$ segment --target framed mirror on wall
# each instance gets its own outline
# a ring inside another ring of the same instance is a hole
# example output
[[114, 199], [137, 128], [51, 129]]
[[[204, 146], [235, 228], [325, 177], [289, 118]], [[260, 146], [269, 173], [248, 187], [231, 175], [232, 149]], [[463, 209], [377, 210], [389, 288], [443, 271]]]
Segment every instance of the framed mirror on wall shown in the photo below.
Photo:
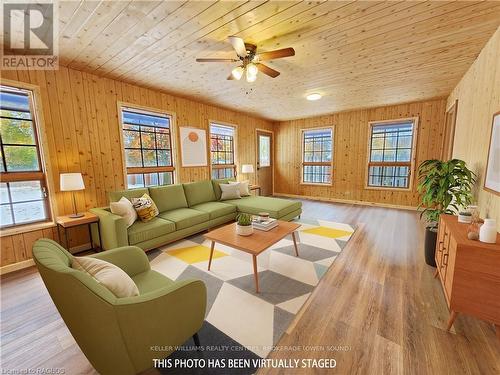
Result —
[[490, 134], [490, 138], [488, 156], [485, 176], [484, 189], [497, 195], [500, 195], [500, 111], [493, 114], [492, 126]]

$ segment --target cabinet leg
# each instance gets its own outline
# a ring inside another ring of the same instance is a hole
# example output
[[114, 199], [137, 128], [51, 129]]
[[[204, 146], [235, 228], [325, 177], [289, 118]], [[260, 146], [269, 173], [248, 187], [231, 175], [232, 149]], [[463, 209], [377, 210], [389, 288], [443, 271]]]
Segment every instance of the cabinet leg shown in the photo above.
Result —
[[451, 312], [447, 325], [447, 329], [445, 330], [449, 331], [454, 323], [455, 320], [458, 315], [458, 313], [454, 311], [451, 311]]
[[439, 270], [437, 267], [436, 270], [434, 274], [434, 278], [437, 278], [439, 274]]

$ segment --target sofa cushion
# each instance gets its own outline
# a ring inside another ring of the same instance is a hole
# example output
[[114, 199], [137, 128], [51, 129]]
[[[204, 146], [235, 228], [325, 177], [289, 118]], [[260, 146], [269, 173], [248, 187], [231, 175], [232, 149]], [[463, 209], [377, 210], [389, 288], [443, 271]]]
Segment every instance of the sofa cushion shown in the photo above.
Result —
[[236, 212], [236, 205], [227, 204], [219, 202], [206, 202], [192, 207], [192, 209], [205, 212], [209, 214], [210, 220], [214, 219]]
[[233, 178], [227, 178], [223, 179], [215, 179], [211, 180], [212, 182], [213, 188], [215, 195], [215, 197], [217, 201], [220, 200], [222, 192], [221, 191], [220, 184], [226, 184], [230, 182], [231, 181], [235, 181], [235, 179]]
[[220, 189], [221, 187], [221, 192], [222, 192], [220, 200], [223, 201], [235, 199], [239, 199], [241, 198], [240, 191], [240, 183], [233, 183], [231, 184], [219, 184]]
[[180, 230], [205, 222], [209, 220], [209, 215], [208, 213], [189, 208], [179, 208], [177, 209], [161, 213], [160, 217], [175, 223], [176, 230]]
[[213, 188], [212, 182], [208, 180], [206, 181], [202, 181], [183, 184], [185, 194], [189, 207], [191, 207], [198, 204], [216, 200], [215, 194]]
[[237, 206], [238, 211], [256, 215], [260, 212], [268, 212], [272, 218], [276, 218], [278, 219], [292, 212], [301, 208], [301, 202], [297, 202], [289, 200], [277, 198], [254, 196], [250, 196], [239, 199], [224, 201], [227, 204], [233, 204]]
[[176, 229], [175, 225], [173, 222], [157, 217], [148, 222], [136, 221], [128, 230], [128, 234], [129, 244], [132, 245], [154, 238], [174, 232]]
[[121, 197], [125, 197], [131, 201], [133, 197], [134, 198], [139, 198], [143, 196], [145, 194], [149, 194], [149, 192], [148, 188], [140, 188], [136, 189], [132, 189], [124, 190], [120, 191], [108, 192], [108, 197], [110, 202], [115, 202], [120, 201]]
[[181, 183], [175, 185], [157, 186], [149, 188], [150, 194], [151, 197], [157, 206], [160, 212], [163, 212], [179, 208], [184, 208], [188, 207], [187, 201], [184, 193], [184, 189]]
[[120, 298], [138, 296], [139, 294], [139, 290], [131, 277], [127, 273], [117, 266], [109, 262], [99, 259], [83, 256], [85, 257], [74, 257], [71, 264], [72, 268], [84, 272], [88, 274], [113, 293], [116, 297]]

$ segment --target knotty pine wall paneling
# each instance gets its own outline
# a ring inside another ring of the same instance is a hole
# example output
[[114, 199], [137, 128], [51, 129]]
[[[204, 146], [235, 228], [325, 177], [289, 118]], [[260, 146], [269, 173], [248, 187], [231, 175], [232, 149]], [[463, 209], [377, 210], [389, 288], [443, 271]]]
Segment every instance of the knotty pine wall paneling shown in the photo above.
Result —
[[[312, 197], [323, 200], [355, 201], [405, 207], [416, 207], [419, 203], [416, 188], [416, 178], [414, 170], [412, 189], [407, 191], [387, 189], [365, 189], [369, 130], [368, 122], [413, 117], [419, 117], [417, 136], [416, 155], [416, 167], [424, 160], [440, 156], [444, 125], [446, 99], [437, 99], [427, 101], [336, 113], [310, 118], [279, 122], [275, 128], [276, 143], [275, 180], [275, 194]], [[301, 184], [301, 129], [334, 126], [334, 137], [333, 184], [328, 186], [308, 184]]]
[[500, 27], [485, 46], [476, 60], [447, 99], [447, 109], [458, 99], [458, 105], [453, 152], [453, 157], [465, 160], [470, 168], [478, 175], [478, 179], [474, 191], [482, 217], [488, 217], [496, 219], [498, 228], [500, 232], [500, 196], [487, 191], [483, 189], [492, 122], [493, 113], [500, 111]]
[[[37, 86], [40, 99], [43, 122], [40, 126], [46, 141], [42, 146], [46, 155], [46, 164], [50, 166], [47, 177], [52, 186], [51, 199], [55, 215], [72, 213], [71, 194], [59, 191], [59, 174], [66, 172], [82, 172], [86, 189], [76, 193], [77, 204], [80, 211], [107, 205], [107, 192], [125, 188], [123, 153], [121, 146], [121, 132], [118, 119], [118, 102], [175, 113], [175, 164], [177, 171], [178, 182], [189, 182], [210, 178], [210, 166], [181, 168], [178, 126], [189, 126], [202, 128], [209, 132], [209, 120], [233, 124], [237, 127], [238, 146], [237, 151], [238, 164], [256, 162], [255, 130], [259, 128], [273, 130], [274, 122], [234, 111], [213, 106], [142, 87], [64, 67], [56, 71], [1, 71], [2, 83], [22, 86], [26, 84]], [[1, 267], [31, 258], [31, 244], [38, 238], [49, 235], [57, 239], [57, 232], [50, 228], [1, 237]], [[70, 247], [77, 247], [88, 242], [87, 228], [70, 232]], [[255, 183], [255, 174], [249, 175], [251, 182]]]

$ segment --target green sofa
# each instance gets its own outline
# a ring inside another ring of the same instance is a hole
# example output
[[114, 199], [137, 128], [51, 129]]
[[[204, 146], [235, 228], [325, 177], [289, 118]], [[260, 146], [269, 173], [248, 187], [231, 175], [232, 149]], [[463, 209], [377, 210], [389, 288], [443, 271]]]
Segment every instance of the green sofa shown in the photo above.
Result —
[[133, 280], [139, 289], [140, 295], [135, 297], [117, 298], [106, 288], [85, 272], [70, 268], [73, 256], [57, 243], [48, 239], [40, 239], [33, 245], [33, 257], [43, 280], [60, 314], [82, 351], [100, 374], [135, 374], [152, 367], [154, 358], [162, 359], [172, 353], [174, 347], [182, 345], [193, 335], [197, 346], [196, 334], [202, 326], [206, 309], [206, 288], [201, 280], [189, 280], [175, 282], [151, 269], [146, 254], [138, 247], [128, 246], [99, 253], [91, 256], [112, 263], [124, 270]]
[[114, 203], [124, 196], [129, 199], [140, 197], [145, 193], [149, 194], [157, 206], [160, 212], [159, 216], [148, 222], [137, 221], [127, 229], [123, 219], [119, 216], [111, 213], [109, 207], [91, 209], [90, 211], [99, 216], [100, 236], [97, 240], [105, 250], [123, 246], [132, 245], [148, 250], [228, 222], [233, 221], [240, 212], [255, 214], [264, 211], [269, 213], [271, 217], [282, 220], [289, 221], [301, 214], [301, 202], [268, 197], [250, 196], [234, 200], [220, 201], [221, 193], [219, 184], [227, 183], [230, 179], [220, 179], [173, 185], [160, 186], [119, 191], [109, 193], [109, 200]]

